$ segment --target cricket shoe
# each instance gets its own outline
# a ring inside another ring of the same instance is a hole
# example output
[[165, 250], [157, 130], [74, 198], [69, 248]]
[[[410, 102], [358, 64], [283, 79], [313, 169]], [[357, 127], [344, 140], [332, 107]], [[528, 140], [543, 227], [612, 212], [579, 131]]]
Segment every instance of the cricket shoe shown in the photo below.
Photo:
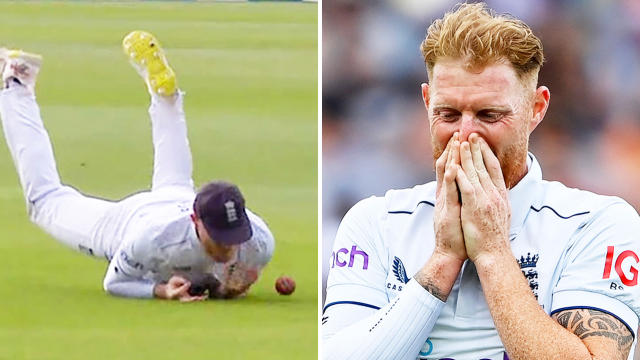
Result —
[[158, 40], [150, 33], [143, 31], [133, 31], [125, 36], [122, 43], [124, 51], [133, 66], [144, 79], [150, 92], [154, 94], [165, 96], [170, 96], [176, 93], [177, 87], [177, 82], [175, 73], [169, 65], [164, 52]]
[[42, 61], [42, 57], [37, 54], [28, 53], [21, 50], [13, 50], [4, 48], [0, 48], [0, 67], [2, 70], [2, 77], [4, 88], [8, 88], [12, 82], [17, 82], [23, 85], [33, 94], [35, 93], [35, 88], [36, 78], [40, 69]]

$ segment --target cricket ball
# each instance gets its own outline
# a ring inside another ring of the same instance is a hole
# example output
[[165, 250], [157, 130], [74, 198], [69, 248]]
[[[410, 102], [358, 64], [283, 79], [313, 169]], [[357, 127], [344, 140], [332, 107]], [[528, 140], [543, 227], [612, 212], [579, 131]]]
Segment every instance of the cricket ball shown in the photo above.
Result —
[[275, 284], [275, 288], [277, 292], [281, 295], [289, 295], [293, 293], [295, 289], [296, 285], [294, 279], [288, 276], [282, 276], [278, 278], [277, 277]]

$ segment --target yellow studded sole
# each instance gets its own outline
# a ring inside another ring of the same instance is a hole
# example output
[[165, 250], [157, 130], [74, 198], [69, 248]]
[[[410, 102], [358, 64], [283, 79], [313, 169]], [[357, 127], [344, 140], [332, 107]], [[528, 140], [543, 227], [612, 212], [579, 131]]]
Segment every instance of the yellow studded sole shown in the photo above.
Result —
[[151, 91], [160, 95], [167, 96], [174, 94], [177, 89], [177, 85], [176, 76], [173, 70], [169, 65], [159, 42], [152, 34], [142, 31], [131, 31], [123, 40], [123, 50], [130, 60], [138, 69], [143, 71], [148, 85]]
[[26, 62], [36, 66], [40, 66], [42, 62], [42, 56], [38, 54], [30, 53], [15, 49], [6, 49], [2, 48], [4, 49], [0, 49], [0, 57], [5, 57], [8, 59], [14, 59], [19, 58]]

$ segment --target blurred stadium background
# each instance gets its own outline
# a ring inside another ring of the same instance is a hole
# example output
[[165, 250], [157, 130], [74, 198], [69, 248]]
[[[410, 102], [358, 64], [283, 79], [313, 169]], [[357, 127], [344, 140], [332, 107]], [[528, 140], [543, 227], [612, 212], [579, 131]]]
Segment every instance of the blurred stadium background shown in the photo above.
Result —
[[[323, 2], [322, 51], [323, 72], [322, 127], [323, 281], [326, 277], [333, 239], [342, 216], [358, 200], [373, 195], [383, 195], [387, 189], [408, 187], [435, 180], [426, 114], [420, 94], [420, 83], [426, 81], [426, 72], [419, 48], [429, 24], [454, 6], [458, 1], [441, 0], [433, 1], [408, 0], [384, 1], [331, 0]], [[551, 104], [544, 121], [533, 133], [530, 148], [540, 161], [545, 179], [562, 181], [569, 186], [583, 188], [603, 194], [621, 196], [640, 211], [640, 2], [636, 0], [611, 1], [603, 0], [533, 0], [529, 1], [487, 0], [488, 5], [497, 11], [509, 13], [525, 21], [542, 40], [547, 60], [541, 71], [539, 81], [551, 89]]]
[[[107, 264], [68, 249], [29, 223], [18, 179], [3, 136], [0, 140], [0, 359], [197, 359], [301, 359], [317, 356], [317, 217], [318, 4], [309, 3], [81, 2], [0, 2], [0, 45], [40, 53], [45, 57], [37, 86], [37, 98], [54, 147], [62, 180], [86, 193], [114, 200], [149, 187], [152, 167], [152, 149], [146, 88], [121, 51], [121, 40], [130, 30], [143, 29], [154, 33], [165, 47], [182, 89], [186, 91], [185, 108], [194, 162], [194, 179], [197, 186], [216, 178], [236, 182], [245, 194], [248, 206], [268, 222], [277, 240], [274, 257], [246, 299], [188, 304], [167, 301], [123, 299], [105, 295], [101, 285]], [[279, 296], [274, 289], [275, 278], [286, 273], [294, 277], [299, 287], [291, 297]]]

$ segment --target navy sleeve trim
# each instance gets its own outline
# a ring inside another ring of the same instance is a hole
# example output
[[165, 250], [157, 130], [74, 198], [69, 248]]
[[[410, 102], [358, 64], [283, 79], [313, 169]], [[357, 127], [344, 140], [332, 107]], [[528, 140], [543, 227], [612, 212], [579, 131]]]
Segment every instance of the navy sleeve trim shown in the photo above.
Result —
[[415, 210], [421, 204], [427, 204], [431, 206], [435, 206], [434, 205], [432, 202], [426, 201], [421, 201], [417, 203], [416, 206], [413, 211], [388, 211], [389, 214], [412, 214]]
[[557, 216], [563, 219], [569, 219], [569, 218], [581, 215], [589, 214], [591, 212], [589, 211], [582, 212], [567, 216], [563, 216], [559, 214], [556, 210], [549, 206], [545, 205], [537, 209], [533, 206], [531, 206], [531, 209], [537, 212], [539, 212], [543, 209], [545, 208], [549, 209], [554, 212]]
[[552, 315], [559, 312], [567, 310], [582, 309], [596, 310], [612, 316], [618, 320], [628, 328], [635, 340], [635, 335], [636, 335], [633, 329], [625, 321], [615, 314], [609, 311], [600, 308], [588, 306], [572, 306], [570, 307], [566, 307], [557, 309], [551, 312], [550, 315]]
[[323, 315], [327, 308], [328, 308], [334, 305], [343, 304], [349, 304], [367, 307], [372, 308], [376, 310], [380, 310], [380, 307], [373, 305], [360, 302], [352, 301], [338, 301], [325, 305], [323, 309]]

